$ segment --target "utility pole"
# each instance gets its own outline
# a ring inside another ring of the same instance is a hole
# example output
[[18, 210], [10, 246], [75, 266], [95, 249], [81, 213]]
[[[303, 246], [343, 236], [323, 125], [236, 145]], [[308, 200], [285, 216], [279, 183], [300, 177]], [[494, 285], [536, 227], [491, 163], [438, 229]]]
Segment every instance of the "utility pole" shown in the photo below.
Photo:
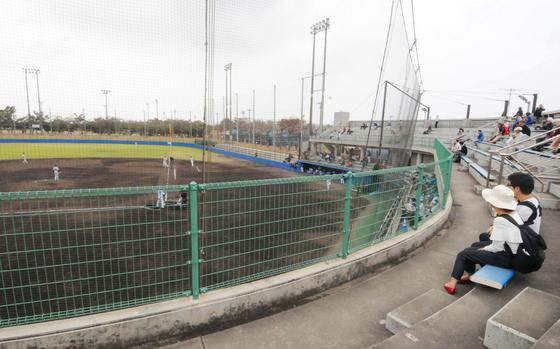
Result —
[[538, 94], [534, 93], [536, 94], [533, 94], [533, 99], [532, 114], [536, 113], [535, 112], [535, 110], [537, 106], [537, 100]]
[[511, 98], [513, 90], [514, 91], [519, 91], [519, 89], [509, 88], [511, 89], [502, 89], [509, 92], [508, 97], [507, 103], [505, 104], [504, 115], [504, 116], [508, 116], [507, 115], [509, 111], [509, 106], [511, 102]]
[[27, 77], [28, 69], [26, 68], [22, 68], [23, 73], [24, 71], [25, 77], [26, 94], [27, 98], [27, 107], [28, 111], [27, 116], [29, 117], [31, 116], [30, 111], [29, 93], [28, 86], [28, 81]]
[[39, 115], [42, 115], [42, 111], [40, 95], [39, 82], [38, 76], [40, 72], [40, 70], [38, 69], [30, 68], [26, 68], [26, 72], [27, 70], [26, 77], [26, 90], [27, 88], [27, 72], [28, 73], [37, 75], [36, 76], [37, 93], [38, 101], [38, 105]]
[[469, 103], [467, 106], [466, 119], [468, 120], [470, 118], [470, 114], [471, 106]]
[[273, 116], [272, 135], [272, 141], [273, 149], [276, 150], [276, 85], [274, 85], [274, 91], [273, 110]]
[[109, 90], [104, 90], [104, 89], [100, 91], [105, 95], [105, 116], [107, 120], [108, 118], [108, 93], [112, 92]]

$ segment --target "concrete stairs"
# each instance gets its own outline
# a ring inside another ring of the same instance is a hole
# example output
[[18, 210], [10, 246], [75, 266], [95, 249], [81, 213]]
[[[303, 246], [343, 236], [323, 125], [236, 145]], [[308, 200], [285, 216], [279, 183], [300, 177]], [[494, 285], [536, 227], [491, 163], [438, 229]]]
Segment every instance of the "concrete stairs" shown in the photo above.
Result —
[[560, 345], [560, 297], [528, 287], [524, 289], [513, 282], [510, 287], [500, 291], [480, 286], [473, 288], [460, 298], [447, 295], [444, 290], [431, 290], [400, 306], [386, 315], [386, 326], [394, 335], [370, 347], [371, 348], [478, 348], [487, 347], [492, 349], [511, 348], [529, 348], [534, 345], [538, 348], [556, 348], [550, 345]]

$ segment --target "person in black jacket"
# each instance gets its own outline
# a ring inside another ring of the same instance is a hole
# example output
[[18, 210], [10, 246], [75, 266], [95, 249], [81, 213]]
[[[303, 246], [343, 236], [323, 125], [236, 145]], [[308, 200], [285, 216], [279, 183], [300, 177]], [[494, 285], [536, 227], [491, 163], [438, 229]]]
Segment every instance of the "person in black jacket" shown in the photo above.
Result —
[[522, 128], [522, 130], [521, 132], [529, 137], [531, 136], [531, 132], [530, 128], [526, 125], [526, 121], [525, 120], [521, 120], [518, 124], [517, 126]]

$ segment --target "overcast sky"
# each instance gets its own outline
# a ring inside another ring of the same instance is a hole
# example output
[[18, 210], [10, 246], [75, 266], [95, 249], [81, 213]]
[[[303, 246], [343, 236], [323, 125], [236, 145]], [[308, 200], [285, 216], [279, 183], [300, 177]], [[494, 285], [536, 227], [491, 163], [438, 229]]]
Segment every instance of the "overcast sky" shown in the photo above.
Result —
[[[89, 119], [104, 115], [104, 99], [100, 89], [109, 89], [109, 114], [128, 119], [142, 119], [149, 106], [151, 118], [155, 116], [155, 98], [159, 100], [160, 118], [176, 109], [178, 117], [184, 118], [190, 113], [199, 120], [202, 113], [204, 70], [204, 0], [184, 1], [105, 0], [87, 1], [56, 0], [44, 1], [0, 1], [0, 39], [3, 45], [0, 57], [0, 105], [15, 105], [19, 116], [27, 114], [23, 67], [38, 68], [43, 111], [65, 116], [84, 111]], [[316, 1], [278, 0], [216, 0], [216, 29], [215, 80], [216, 112], [222, 113], [225, 74], [223, 68], [226, 63], [233, 63], [233, 90], [239, 94], [239, 115], [251, 107], [251, 90], [255, 89], [257, 118], [273, 118], [273, 85], [277, 84], [277, 118], [299, 116], [301, 99], [301, 77], [311, 74], [311, 38], [309, 26], [328, 16], [332, 26], [328, 32], [325, 118], [330, 122], [334, 111], [342, 110], [351, 112], [351, 119], [361, 120], [370, 118], [390, 12], [391, 0]], [[503, 89], [513, 88], [512, 108], [526, 105], [516, 96], [521, 93], [537, 93], [547, 109], [560, 109], [560, 89], [556, 86], [560, 76], [560, 30], [557, 22], [560, 0], [473, 0], [467, 1], [423, 0], [414, 2], [421, 73], [426, 91], [422, 100], [441, 118], [464, 118], [467, 103], [472, 104], [472, 117], [494, 117], [501, 113], [507, 94]], [[38, 110], [34, 76], [28, 76], [32, 110]], [[318, 36], [316, 69], [321, 70], [322, 36]], [[410, 0], [403, 0], [405, 14], [411, 35]], [[305, 85], [305, 116], [309, 114], [309, 86]]]

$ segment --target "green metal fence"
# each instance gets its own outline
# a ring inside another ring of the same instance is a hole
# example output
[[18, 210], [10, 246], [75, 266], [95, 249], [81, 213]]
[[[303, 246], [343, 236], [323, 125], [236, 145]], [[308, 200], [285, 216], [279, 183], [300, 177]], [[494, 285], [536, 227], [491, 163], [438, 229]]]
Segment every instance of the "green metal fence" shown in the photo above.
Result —
[[0, 300], [0, 327], [44, 321], [124, 308], [166, 299], [191, 296], [196, 300], [200, 293], [263, 278], [334, 258], [346, 258], [349, 254], [417, 227], [443, 208], [449, 189], [451, 154], [436, 140], [436, 163], [356, 174], [296, 177], [279, 179], [177, 186], [0, 193]]

